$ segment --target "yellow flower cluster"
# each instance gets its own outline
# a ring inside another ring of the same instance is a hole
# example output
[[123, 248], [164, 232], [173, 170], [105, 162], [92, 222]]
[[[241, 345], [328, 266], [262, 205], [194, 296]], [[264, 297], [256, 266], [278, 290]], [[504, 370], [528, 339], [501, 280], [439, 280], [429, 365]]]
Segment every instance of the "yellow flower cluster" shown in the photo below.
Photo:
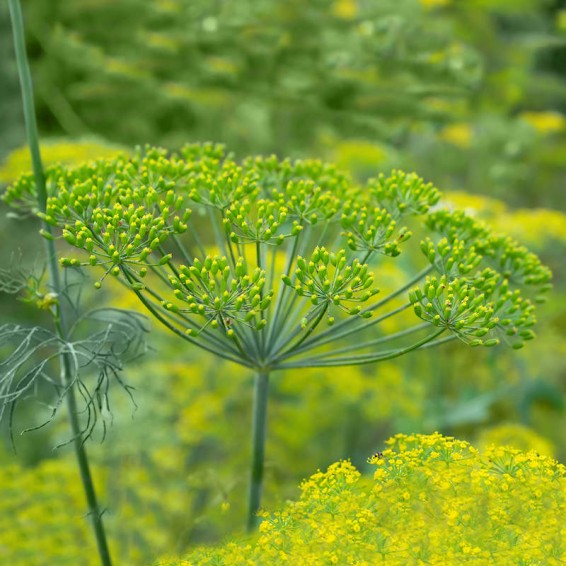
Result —
[[450, 4], [451, 0], [420, 0], [420, 4], [427, 9], [432, 9], [441, 7], [446, 6]]
[[[74, 459], [70, 456], [47, 460], [29, 468], [0, 462], [0, 564], [14, 566], [36, 566], [67, 565], [96, 566], [100, 564], [91, 527], [84, 494]], [[93, 469], [96, 488], [100, 498], [112, 556], [118, 564], [138, 565], [146, 564], [170, 549], [183, 549], [178, 540], [194, 516], [190, 512], [194, 490], [190, 491], [187, 475], [181, 476], [178, 471], [182, 466], [181, 452], [164, 448], [153, 452], [143, 460], [130, 457], [122, 460], [119, 466], [110, 467], [98, 465]]]
[[375, 170], [377, 165], [385, 169], [387, 162], [390, 157], [391, 150], [383, 144], [379, 144], [361, 139], [340, 140], [327, 136], [322, 140], [327, 145], [329, 157], [340, 169], [367, 172], [371, 175]]
[[524, 451], [533, 450], [542, 455], [547, 456], [554, 456], [554, 448], [551, 442], [526, 426], [516, 423], [506, 423], [483, 430], [478, 437], [478, 445], [481, 447], [487, 447], [491, 445], [508, 446]]
[[561, 211], [549, 209], [524, 209], [510, 210], [502, 201], [488, 197], [453, 191], [445, 194], [445, 200], [451, 205], [487, 221], [497, 230], [508, 234], [518, 239], [524, 244], [538, 249], [547, 244], [557, 241], [566, 241], [566, 215]]
[[473, 134], [471, 126], [465, 123], [456, 123], [447, 126], [440, 131], [440, 139], [444, 140], [452, 144], [461, 148], [466, 149], [470, 147]]
[[0, 562], [14, 566], [38, 566], [46, 564], [82, 564], [86, 566], [94, 565], [98, 563], [88, 518], [85, 512], [86, 506], [82, 489], [74, 463], [63, 460], [46, 460], [35, 468], [25, 469], [15, 465], [9, 466], [0, 466], [0, 483], [2, 487], [0, 501]]
[[349, 20], [354, 18], [358, 15], [359, 9], [358, 3], [354, 0], [337, 0], [332, 7], [332, 14], [338, 18], [346, 20]]
[[[76, 164], [91, 160], [103, 158], [111, 158], [128, 151], [123, 148], [110, 145], [106, 142], [101, 142], [94, 140], [77, 141], [53, 140], [42, 144], [41, 148], [42, 158], [44, 166], [61, 163], [70, 164]], [[31, 160], [28, 147], [24, 146], [10, 153], [5, 162], [0, 165], [0, 183], [11, 183], [24, 173], [32, 169]]]
[[518, 209], [500, 217], [498, 221], [498, 229], [503, 230], [509, 229], [509, 233], [521, 238], [527, 243], [533, 246], [541, 247], [549, 242], [556, 241], [566, 241], [566, 215], [562, 212], [557, 210], [543, 209]]
[[549, 112], [525, 112], [520, 115], [521, 118], [532, 126], [538, 132], [544, 135], [564, 131], [566, 128], [566, 119], [561, 113], [548, 111]]
[[372, 457], [371, 463], [375, 468], [372, 479], [365, 477], [348, 462], [342, 461], [331, 465], [326, 472], [318, 472], [302, 484], [300, 500], [273, 514], [265, 514], [257, 539], [231, 542], [220, 548], [199, 548], [184, 560], [161, 562], [162, 566], [283, 564], [304, 565], [353, 564], [359, 565], [454, 564], [559, 564], [566, 560], [566, 525], [562, 520], [566, 512], [566, 470], [564, 466], [535, 452], [522, 452], [513, 448], [491, 446], [481, 453], [467, 443], [436, 433], [432, 435], [397, 435], [388, 441], [389, 449]]

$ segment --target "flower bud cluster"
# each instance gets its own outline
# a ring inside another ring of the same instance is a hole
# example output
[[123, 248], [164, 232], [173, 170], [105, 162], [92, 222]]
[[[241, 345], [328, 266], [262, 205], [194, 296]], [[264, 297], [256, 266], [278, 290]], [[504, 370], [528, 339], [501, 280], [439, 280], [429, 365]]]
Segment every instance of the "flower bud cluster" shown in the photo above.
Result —
[[[36, 187], [35, 178], [33, 173], [26, 173], [17, 179], [14, 183], [9, 186], [1, 196], [1, 200], [13, 208], [25, 213], [37, 213], [38, 209], [37, 191]], [[61, 166], [50, 166], [47, 171], [54, 174], [48, 175], [45, 180], [47, 194], [53, 194], [55, 190], [54, 176], [56, 179], [63, 174]]]
[[[273, 291], [265, 292], [265, 272], [257, 268], [250, 274], [243, 258], [238, 259], [234, 268], [230, 267], [227, 257], [208, 256], [202, 261], [196, 258], [190, 266], [181, 265], [178, 269], [178, 276], [170, 276], [169, 281], [177, 299], [188, 306], [184, 307], [169, 301], [163, 303], [163, 307], [172, 312], [185, 312], [200, 315], [206, 319], [205, 327], [209, 325], [214, 329], [221, 327], [229, 337], [234, 337], [233, 322], [237, 321], [258, 329], [265, 326], [266, 320], [261, 318], [261, 312], [270, 307]], [[186, 332], [190, 335], [197, 335], [196, 331], [190, 329]]]
[[293, 161], [289, 159], [279, 160], [274, 156], [268, 157], [256, 157], [245, 159], [244, 166], [248, 169], [256, 171], [258, 175], [258, 183], [266, 197], [271, 197], [273, 189], [287, 193], [289, 183], [300, 181], [311, 181], [326, 194], [334, 197], [340, 202], [344, 200], [351, 191], [353, 183], [349, 175], [340, 170], [333, 164], [314, 159], [298, 160]]
[[416, 315], [437, 327], [446, 327], [464, 341], [473, 346], [493, 346], [503, 340], [515, 349], [521, 348], [525, 341], [533, 339], [535, 335], [532, 329], [535, 323], [534, 306], [531, 301], [523, 297], [518, 289], [511, 290], [507, 279], [499, 273], [490, 268], [486, 268], [473, 277], [452, 279], [445, 274], [440, 278], [428, 278], [422, 289], [415, 289], [408, 294]]
[[[533, 336], [534, 308], [529, 296], [538, 300], [549, 286], [550, 272], [537, 257], [511, 239], [495, 234], [484, 224], [463, 213], [431, 209], [441, 197], [437, 189], [414, 174], [397, 171], [369, 180], [365, 186], [357, 186], [333, 165], [314, 160], [292, 161], [260, 156], [238, 163], [217, 144], [192, 144], [175, 154], [149, 146], [130, 156], [120, 156], [73, 168], [53, 167], [47, 173], [49, 196], [43, 220], [60, 228], [63, 240], [87, 253], [88, 260], [62, 259], [63, 266], [96, 265], [127, 282], [156, 316], [164, 315], [180, 332], [205, 327], [221, 329], [225, 336], [242, 340], [234, 344], [215, 333], [216, 346], [221, 343], [240, 361], [243, 350], [252, 351], [262, 365], [270, 359], [286, 364], [285, 358], [329, 342], [329, 334], [310, 336], [326, 314], [329, 325], [340, 315], [351, 327], [337, 333], [343, 337], [371, 328], [373, 322], [346, 320], [350, 316], [367, 317], [400, 294], [394, 291], [381, 301], [371, 301], [377, 292], [368, 264], [397, 256], [412, 233], [402, 224], [418, 225], [420, 215], [426, 232], [420, 246], [430, 265], [427, 273], [436, 274], [408, 296], [416, 314], [436, 328], [448, 330], [469, 344], [490, 346], [502, 340], [517, 348]], [[3, 195], [5, 200], [25, 207], [35, 189], [32, 176], [24, 176]], [[189, 226], [190, 215], [207, 217], [206, 233], [199, 236], [202, 220]], [[227, 257], [208, 256], [206, 247], [214, 234], [214, 248]], [[358, 354], [324, 361], [334, 364], [355, 359]], [[250, 328], [258, 330], [270, 326], [262, 337], [250, 335]], [[415, 275], [415, 285], [425, 277], [423, 273]], [[246, 244], [254, 244], [255, 249], [248, 254]], [[210, 338], [209, 332], [200, 333], [202, 340]], [[272, 305], [273, 292], [280, 294]]]
[[408, 229], [403, 228], [397, 233], [397, 222], [386, 209], [377, 207], [373, 208], [351, 201], [346, 203], [343, 209], [341, 220], [341, 225], [345, 230], [343, 234], [350, 249], [356, 251], [377, 252], [387, 256], [396, 257], [401, 253], [400, 244], [408, 240], [412, 234]]
[[254, 199], [258, 193], [258, 189], [256, 181], [258, 175], [253, 171], [246, 171], [232, 161], [226, 160], [221, 163], [216, 161], [199, 163], [201, 171], [193, 173], [188, 183], [188, 194], [190, 199], [197, 203], [223, 210], [230, 206], [247, 198]]
[[444, 238], [436, 243], [431, 239], [427, 237], [421, 243], [421, 250], [426, 257], [439, 273], [446, 276], [450, 279], [469, 274], [478, 267], [482, 259], [481, 255], [477, 253], [474, 246], [456, 238], [451, 240]]
[[486, 246], [485, 238], [487, 238], [491, 232], [485, 223], [477, 220], [463, 211], [459, 210], [455, 210], [439, 209], [428, 214], [425, 220], [425, 226], [430, 230], [447, 238], [448, 241], [460, 240], [465, 242], [472, 241], [478, 246]]
[[301, 231], [301, 226], [296, 223], [286, 232], [281, 231], [286, 221], [288, 212], [287, 208], [269, 200], [261, 199], [253, 204], [248, 198], [240, 202], [232, 204], [225, 212], [225, 217], [223, 221], [226, 232], [233, 243], [271, 243], [279, 245], [288, 237], [296, 235]]
[[409, 293], [409, 299], [417, 316], [439, 328], [446, 328], [472, 346], [494, 346], [500, 342], [497, 338], [486, 337], [490, 331], [497, 325], [498, 320], [494, 315], [494, 307], [487, 302], [484, 294], [478, 292], [464, 279], [455, 279], [451, 281], [444, 275], [439, 278], [433, 277], [428, 277], [422, 289], [417, 288]]
[[[428, 215], [426, 226], [444, 237], [435, 243], [430, 237], [421, 242], [421, 251], [444, 279], [444, 284], [452, 284], [458, 279], [460, 288], [467, 287], [470, 294], [482, 297], [483, 305], [491, 314], [490, 324], [478, 329], [464, 327], [456, 334], [461, 338], [476, 345], [491, 345], [503, 340], [514, 348], [521, 348], [525, 341], [535, 337], [531, 327], [535, 324], [534, 307], [530, 299], [524, 296], [524, 290], [533, 289], [536, 301], [544, 300], [542, 294], [550, 288], [551, 271], [542, 265], [538, 257], [509, 237], [493, 234], [486, 225], [459, 211], [454, 212], [440, 210]], [[439, 303], [429, 302], [422, 303], [422, 297], [433, 292], [428, 288], [410, 296], [418, 316], [436, 325], [449, 325]], [[478, 331], [483, 334], [485, 329], [489, 330], [485, 334], [485, 339], [479, 340]], [[485, 314], [483, 310], [479, 314], [480, 321]]]
[[523, 347], [525, 341], [531, 340], [536, 336], [532, 328], [536, 322], [534, 306], [531, 301], [522, 297], [518, 289], [510, 290], [509, 283], [506, 279], [500, 277], [494, 293], [491, 298], [494, 314], [497, 318], [497, 324], [494, 332], [515, 349]]
[[355, 251], [364, 251], [369, 254], [376, 252], [387, 256], [396, 257], [401, 253], [401, 244], [407, 241], [412, 235], [408, 228], [399, 226], [399, 220], [409, 215], [421, 215], [427, 213], [430, 207], [440, 199], [440, 192], [413, 173], [409, 174], [399, 171], [394, 171], [388, 176], [381, 174], [376, 178], [369, 180], [366, 188], [346, 199], [342, 209], [341, 222], [349, 248]]
[[188, 143], [183, 146], [180, 151], [181, 156], [186, 162], [194, 164], [206, 164], [219, 163], [225, 159], [226, 155], [225, 145], [211, 142], [204, 142], [202, 143]]
[[104, 162], [97, 162], [114, 168], [114, 172], [119, 178], [133, 186], [142, 185], [150, 186], [160, 193], [170, 190], [185, 192], [187, 181], [198, 167], [195, 163], [186, 162], [175, 155], [169, 155], [166, 149], [147, 146], [143, 148], [137, 148], [136, 152], [131, 158], [117, 162], [108, 161]]
[[[293, 280], [290, 276], [283, 276], [282, 281], [288, 286], [293, 288], [299, 296], [308, 297], [315, 306], [322, 305], [333, 306], [350, 315], [360, 315], [362, 309], [360, 305], [350, 306], [351, 303], [364, 303], [380, 291], [373, 287], [374, 279], [366, 264], [362, 264], [357, 258], [348, 263], [345, 250], [341, 250], [336, 253], [329, 252], [324, 248], [317, 247], [309, 260], [299, 256]], [[365, 317], [372, 316], [369, 312], [361, 314]], [[334, 323], [333, 319], [329, 319], [329, 324]]]
[[[124, 265], [141, 265], [173, 234], [180, 234], [186, 231], [191, 212], [185, 205], [187, 198], [176, 193], [163, 178], [157, 180], [152, 174], [151, 167], [142, 167], [140, 181], [131, 183], [128, 165], [116, 172], [100, 170], [103, 164], [78, 168], [74, 176], [67, 175], [59, 180], [57, 191], [48, 198], [46, 212], [40, 215], [47, 223], [62, 227], [62, 237], [71, 245], [89, 253], [89, 260], [85, 265], [101, 265], [110, 273], [118, 275]], [[76, 265], [80, 262], [63, 258], [60, 262], [64, 265]]]
[[[494, 268], [507, 280], [515, 286], [527, 286], [533, 288], [540, 298], [542, 294], [550, 289], [551, 271], [543, 265], [538, 257], [510, 237], [492, 233], [484, 223], [478, 221], [461, 211], [438, 210], [430, 214], [426, 221], [426, 226], [433, 231], [443, 235], [448, 245], [454, 247], [456, 242], [464, 242], [469, 250], [468, 263], [476, 261], [480, 255], [486, 264]], [[422, 250], [428, 258], [428, 243], [427, 248]]]
[[488, 253], [503, 276], [513, 284], [517, 286], [525, 285], [535, 288], [539, 293], [543, 293], [550, 289], [551, 272], [547, 267], [542, 264], [539, 258], [525, 247], [521, 245], [510, 237], [501, 235], [495, 235], [489, 239], [490, 248]]
[[422, 215], [428, 212], [430, 207], [439, 201], [441, 194], [431, 183], [425, 183], [422, 178], [413, 173], [406, 173], [396, 169], [388, 177], [381, 173], [376, 179], [370, 179], [368, 183], [368, 191], [373, 200], [378, 206], [386, 208], [395, 219], [408, 214]]
[[279, 205], [287, 208], [290, 218], [297, 221], [301, 224], [316, 224], [322, 221], [331, 219], [336, 215], [340, 208], [341, 204], [337, 197], [330, 191], [325, 191], [311, 179], [300, 179], [296, 180], [290, 179], [282, 189], [274, 188], [272, 192], [273, 198]]

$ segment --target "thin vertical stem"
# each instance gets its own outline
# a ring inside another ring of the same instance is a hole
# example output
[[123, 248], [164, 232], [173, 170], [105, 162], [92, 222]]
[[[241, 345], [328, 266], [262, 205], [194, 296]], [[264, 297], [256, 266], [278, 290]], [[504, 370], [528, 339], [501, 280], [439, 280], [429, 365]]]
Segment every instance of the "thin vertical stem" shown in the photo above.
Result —
[[[103, 566], [111, 566], [112, 564], [102, 517], [102, 512], [99, 506], [86, 450], [84, 446], [81, 429], [78, 417], [78, 411], [76, 403], [75, 388], [69, 387], [66, 397], [69, 419], [74, 439], [74, 448], [79, 468], [82, 483], [86, 498], [92, 525], [95, 535], [100, 561]], [[68, 355], [62, 355], [63, 364], [61, 369], [62, 379], [66, 386], [71, 376], [69, 364], [70, 360]]]
[[253, 531], [258, 524], [257, 514], [260, 508], [264, 470], [264, 463], [268, 399], [269, 379], [269, 372], [261, 370], [256, 374], [254, 390], [252, 431], [252, 462], [248, 501], [248, 521], [247, 525], [248, 531]]
[[[37, 188], [38, 209], [45, 213], [47, 198], [44, 173], [40, 153], [38, 131], [34, 106], [32, 80], [26, 53], [23, 18], [19, 0], [9, 0], [17, 64], [21, 87], [26, 131]], [[68, 391], [66, 398], [70, 424], [74, 440], [74, 446], [82, 482], [97, 543], [101, 564], [105, 566], [112, 566], [100, 509], [98, 503], [86, 452], [76, 403], [75, 390], [73, 386], [73, 363], [69, 354], [61, 353], [61, 378], [64, 386]], [[50, 287], [60, 300], [63, 296], [55, 246], [53, 240], [45, 239], [45, 244], [48, 261]], [[59, 304], [55, 316], [55, 323], [58, 335], [63, 342], [67, 342], [67, 327], [63, 308]], [[51, 235], [51, 226], [44, 224], [43, 228]]]

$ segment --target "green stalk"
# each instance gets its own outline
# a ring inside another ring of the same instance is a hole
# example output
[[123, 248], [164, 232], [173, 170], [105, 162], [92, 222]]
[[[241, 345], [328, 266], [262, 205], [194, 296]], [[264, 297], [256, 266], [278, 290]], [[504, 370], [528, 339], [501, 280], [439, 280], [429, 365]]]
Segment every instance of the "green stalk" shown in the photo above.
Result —
[[249, 533], [256, 528], [258, 522], [257, 513], [260, 508], [264, 470], [264, 462], [266, 431], [268, 397], [269, 379], [269, 371], [265, 370], [259, 370], [255, 377], [253, 408], [252, 437], [252, 461], [248, 500], [248, 518], [247, 527]]
[[[280, 338], [286, 334], [286, 328], [288, 328], [289, 319], [298, 295], [279, 281], [279, 288], [278, 299], [274, 313], [273, 321], [270, 325], [270, 333], [267, 342], [270, 347], [270, 356], [273, 352], [273, 349], [277, 344]], [[296, 236], [291, 250], [287, 249], [286, 259], [285, 274], [290, 275], [295, 258], [304, 253], [311, 238], [312, 226], [301, 224], [305, 229]]]
[[[259, 356], [261, 360], [264, 354], [265, 340], [265, 329], [257, 334]], [[261, 245], [260, 241], [256, 241], [256, 261], [257, 267], [261, 270], [263, 270], [262, 252]], [[264, 310], [260, 310], [260, 318], [264, 320]], [[263, 301], [263, 290], [260, 293], [260, 301]], [[264, 244], [265, 246], [268, 244]]]
[[363, 365], [393, 359], [406, 354], [412, 351], [441, 344], [450, 340], [453, 336], [438, 340], [434, 340], [446, 330], [446, 328], [441, 328], [434, 333], [407, 347], [394, 350], [385, 351], [378, 354], [368, 354], [349, 357], [340, 357], [332, 358], [330, 352], [328, 357], [324, 360], [318, 358], [314, 359], [312, 358], [299, 361], [286, 363], [276, 365], [277, 369], [290, 369], [320, 367], [337, 367], [353, 365]]
[[[367, 307], [361, 311], [360, 315], [377, 310], [409, 289], [434, 270], [433, 266], [428, 266], [413, 277], [404, 285], [380, 300], [376, 303]], [[318, 341], [329, 336], [333, 336], [340, 330], [355, 323], [357, 319], [356, 317], [349, 317], [323, 332], [311, 340], [315, 339]], [[310, 340], [305, 345], [310, 344]]]
[[[102, 514], [99, 507], [86, 451], [84, 445], [81, 426], [79, 420], [73, 378], [73, 361], [68, 353], [60, 353], [62, 386], [67, 390], [66, 400], [70, 425], [73, 436], [73, 442], [92, 525], [96, 539], [100, 561], [103, 566], [111, 566], [111, 560], [102, 519]], [[9, 5], [13, 31], [16, 57], [21, 87], [26, 131], [37, 188], [38, 209], [43, 213], [46, 209], [47, 195], [38, 139], [38, 131], [34, 106], [32, 80], [26, 53], [23, 17], [19, 0], [9, 0]], [[53, 240], [44, 239], [48, 263], [50, 287], [57, 297], [63, 297], [56, 250]], [[64, 309], [58, 304], [55, 316], [55, 324], [58, 335], [63, 343], [67, 342], [68, 335]], [[49, 234], [53, 233], [51, 227], [43, 222], [43, 228]]]
[[[154, 305], [138, 290], [130, 287], [141, 302], [156, 319], [172, 332], [190, 343], [196, 345], [209, 352], [220, 357], [247, 367], [253, 366], [245, 360], [240, 358], [234, 357], [225, 351], [226, 349], [225, 345], [221, 345], [223, 349], [216, 349], [208, 343], [198, 342], [185, 333], [170, 323], [166, 318], [172, 318], [172, 313], [168, 311], [164, 311], [159, 305]], [[125, 271], [124, 275], [130, 284], [135, 280], [130, 272]], [[159, 314], [161, 310], [164, 314]]]
[[292, 342], [299, 334], [303, 333], [300, 339], [283, 354], [277, 359], [285, 359], [291, 356], [291, 353], [298, 349], [303, 343], [312, 333], [322, 320], [328, 309], [328, 303], [325, 303], [321, 308], [320, 312], [309, 327], [305, 329], [302, 328], [302, 325], [294, 331], [275, 354], [276, 355], [284, 348]]
[[308, 359], [312, 360], [321, 359], [326, 359], [330, 354], [334, 355], [354, 352], [357, 350], [365, 349], [397, 340], [408, 335], [416, 333], [430, 327], [429, 323], [426, 322], [398, 332], [360, 343], [355, 343], [349, 346], [337, 349], [334, 349], [330, 352], [326, 352]]
[[[380, 323], [389, 318], [410, 307], [412, 303], [408, 303], [373, 319], [365, 320], [356, 326], [345, 329], [340, 332], [338, 329], [345, 324], [338, 324], [331, 328], [335, 328], [336, 332], [334, 335], [327, 330], [311, 338], [303, 343], [301, 347], [294, 346], [279, 356], [278, 359], [286, 359], [291, 356], [295, 356], [306, 351], [315, 349], [329, 343], [334, 342], [349, 335], [363, 331], [370, 327]], [[352, 316], [353, 321], [360, 321], [359, 317]], [[283, 347], [285, 347], [289, 342], [288, 340]], [[280, 348], [279, 352], [284, 348]]]
[[[273, 312], [272, 320], [268, 326], [267, 344], [272, 344], [273, 333], [277, 330], [282, 330], [277, 326], [283, 306], [283, 299], [288, 291], [287, 286], [278, 280], [279, 290]], [[300, 234], [294, 236], [292, 248], [287, 247], [284, 273], [285, 275], [289, 275], [297, 252]], [[275, 257], [273, 263], [275, 265]]]
[[216, 215], [216, 211], [214, 208], [210, 207], [208, 211], [210, 220], [214, 231], [216, 241], [221, 243], [221, 248], [219, 251], [225, 256], [229, 255], [228, 249], [224, 241], [229, 239], [224, 237], [224, 228], [219, 225], [218, 219]]

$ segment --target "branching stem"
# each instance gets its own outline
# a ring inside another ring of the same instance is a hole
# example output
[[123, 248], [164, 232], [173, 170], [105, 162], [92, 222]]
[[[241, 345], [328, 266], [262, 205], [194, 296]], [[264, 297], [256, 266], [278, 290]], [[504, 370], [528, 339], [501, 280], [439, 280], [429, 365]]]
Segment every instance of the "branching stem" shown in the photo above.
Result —
[[[404, 285], [388, 295], [376, 303], [362, 310], [361, 314], [368, 312], [372, 312], [380, 308], [406, 291], [434, 270], [432, 266], [428, 266], [412, 278]], [[353, 324], [359, 319], [356, 317], [351, 317], [306, 341], [300, 351], [308, 350], [315, 341], [317, 343], [317, 347], [324, 344], [335, 340], [338, 336], [337, 332]], [[372, 319], [369, 325], [373, 324], [384, 319], [380, 318], [378, 319]], [[342, 337], [352, 333], [352, 332], [339, 334]], [[402, 308], [405, 308], [409, 305], [406, 305]], [[357, 328], [352, 331], [357, 331]], [[394, 313], [397, 311], [391, 311]]]
[[359, 343], [355, 343], [349, 346], [337, 349], [334, 349], [330, 352], [326, 352], [319, 355], [309, 358], [310, 360], [325, 359], [330, 355], [342, 354], [380, 345], [396, 340], [431, 327], [429, 323], [423, 323], [409, 328], [392, 334], [388, 334], [375, 339]]
[[324, 360], [312, 358], [295, 362], [284, 363], [276, 365], [277, 369], [290, 369], [312, 367], [336, 367], [350, 365], [363, 365], [393, 359], [429, 345], [443, 343], [443, 340], [433, 342], [433, 340], [445, 331], [445, 328], [441, 328], [436, 332], [407, 347], [394, 350], [386, 351], [376, 354], [360, 355], [352, 357], [339, 357], [333, 358], [329, 353], [329, 357]]
[[[273, 338], [274, 333], [278, 328], [278, 324], [282, 309], [283, 309], [283, 300], [289, 292], [286, 285], [279, 281], [279, 288], [271, 322], [268, 326], [268, 332], [267, 343], [270, 344]], [[293, 238], [293, 243], [292, 248], [287, 250], [284, 274], [288, 276], [290, 273], [297, 252], [300, 235], [299, 234]]]
[[[214, 349], [207, 345], [196, 341], [169, 322], [139, 290], [132, 288], [137, 297], [153, 316], [167, 328], [174, 333], [185, 340], [193, 344], [197, 344], [202, 348], [207, 351], [225, 359], [248, 367], [252, 367], [248, 362], [239, 358], [236, 358], [224, 352]], [[131, 284], [134, 281], [129, 273], [125, 272], [125, 276]]]

